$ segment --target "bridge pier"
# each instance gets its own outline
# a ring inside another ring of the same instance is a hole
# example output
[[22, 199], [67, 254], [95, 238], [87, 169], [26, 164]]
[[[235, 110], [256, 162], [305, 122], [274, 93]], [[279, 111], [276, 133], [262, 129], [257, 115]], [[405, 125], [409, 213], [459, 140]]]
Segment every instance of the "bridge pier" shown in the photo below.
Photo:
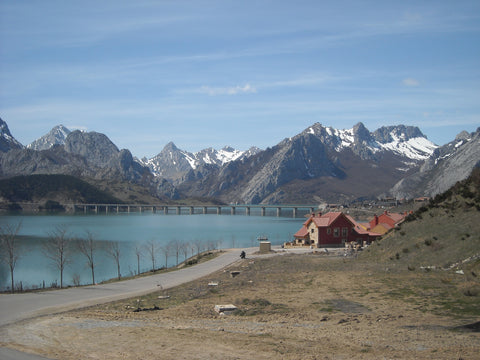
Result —
[[246, 208], [246, 215], [249, 216], [250, 216], [250, 208], [248, 205]]
[[297, 216], [297, 210], [298, 210], [295, 206], [293, 209], [293, 218], [296, 218]]
[[236, 211], [236, 210], [235, 206], [232, 206], [231, 209], [231, 215], [235, 215]]
[[265, 207], [261, 207], [261, 216], [265, 216], [266, 210], [266, 208]]
[[164, 215], [167, 215], [168, 213], [168, 206], [164, 206], [163, 211], [164, 209]]
[[220, 215], [221, 213], [221, 208], [219, 205], [217, 208], [217, 215]]
[[194, 213], [194, 208], [192, 205], [190, 208], [190, 215], [193, 215]]
[[208, 212], [208, 210], [206, 206], [204, 206], [203, 209], [203, 213], [205, 216]]
[[280, 217], [281, 215], [281, 207], [277, 207], [277, 217]]

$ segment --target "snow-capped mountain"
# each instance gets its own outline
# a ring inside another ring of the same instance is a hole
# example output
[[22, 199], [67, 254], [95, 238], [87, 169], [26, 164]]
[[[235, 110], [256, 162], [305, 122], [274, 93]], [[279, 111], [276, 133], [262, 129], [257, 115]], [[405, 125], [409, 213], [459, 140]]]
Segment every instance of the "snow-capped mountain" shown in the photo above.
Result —
[[4, 122], [0, 117], [0, 152], [7, 152], [12, 149], [19, 149], [23, 148], [23, 145], [19, 142], [11, 135], [10, 131], [6, 122]]
[[69, 129], [62, 125], [58, 125], [53, 128], [49, 133], [34, 141], [27, 146], [28, 149], [39, 150], [45, 150], [49, 149], [55, 145], [64, 145], [67, 137], [71, 132]]
[[158, 155], [150, 159], [142, 159], [143, 163], [148, 166], [154, 175], [165, 178], [174, 183], [179, 183], [191, 171], [201, 172], [207, 169], [218, 168], [232, 161], [238, 160], [255, 154], [261, 150], [253, 147], [246, 151], [237, 150], [227, 146], [219, 150], [213, 148], [209, 148], [193, 153], [182, 150], [176, 147], [174, 143], [170, 141]]
[[394, 197], [401, 198], [411, 198], [421, 196], [428, 196], [432, 197], [446, 190], [452, 186], [457, 182], [463, 180], [469, 176], [473, 168], [480, 166], [480, 127], [476, 132], [470, 133], [464, 131], [457, 135], [456, 139], [445, 145], [437, 148], [434, 152], [415, 173], [403, 178], [392, 188], [390, 192]]
[[224, 166], [200, 177], [186, 178], [184, 183], [179, 184], [179, 189], [190, 195], [216, 197], [227, 202], [252, 203], [286, 203], [333, 201], [349, 201], [361, 197], [374, 197], [386, 191], [407, 173], [416, 169], [433, 153], [437, 146], [426, 139], [417, 127], [399, 126], [383, 127], [371, 133], [361, 122], [350, 129], [342, 130], [326, 127], [316, 123], [295, 136], [284, 140], [277, 145], [248, 158], [243, 161], [231, 161]]
[[211, 198], [228, 203], [298, 203], [343, 202], [392, 194], [398, 198], [436, 194], [469, 174], [474, 166], [480, 166], [480, 129], [475, 133], [460, 133], [453, 142], [440, 147], [429, 141], [417, 127], [400, 125], [382, 127], [371, 133], [361, 122], [349, 129], [337, 129], [316, 123], [295, 136], [285, 139], [275, 146], [263, 150], [253, 147], [246, 151], [239, 151], [229, 147], [218, 150], [210, 148], [194, 153], [179, 149], [171, 141], [155, 158], [136, 161], [128, 150], [120, 150], [105, 135], [93, 132], [85, 133], [78, 131], [70, 132], [59, 124], [49, 133], [25, 148], [11, 135], [7, 125], [0, 118], [0, 177], [35, 174], [68, 174], [105, 183], [106, 188], [112, 179], [131, 182], [147, 189], [149, 193], [174, 199], [180, 197]]
[[326, 144], [331, 146], [335, 151], [340, 152], [346, 149], [351, 149], [363, 158], [374, 158], [376, 153], [388, 151], [412, 160], [419, 161], [425, 160], [432, 155], [434, 151], [438, 146], [428, 140], [418, 127], [406, 126], [403, 125], [382, 127], [370, 133], [361, 122], [350, 129], [335, 129], [331, 127], [323, 127], [321, 124], [317, 123], [307, 129], [301, 134], [308, 133], [318, 137]]

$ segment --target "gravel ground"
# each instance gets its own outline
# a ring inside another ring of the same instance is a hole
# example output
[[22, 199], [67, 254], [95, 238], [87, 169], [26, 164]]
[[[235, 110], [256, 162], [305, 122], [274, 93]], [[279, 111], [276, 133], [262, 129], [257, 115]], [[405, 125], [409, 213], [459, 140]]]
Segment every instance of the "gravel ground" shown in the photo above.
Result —
[[[456, 328], [479, 320], [473, 316], [459, 316], [444, 309], [436, 301], [440, 288], [426, 291], [418, 282], [425, 281], [422, 274], [401, 273], [386, 274], [367, 264], [331, 255], [288, 255], [263, 258], [249, 258], [225, 270], [214, 273], [200, 280], [145, 296], [34, 319], [12, 325], [0, 331], [1, 345], [55, 359], [344, 359], [477, 359], [480, 352], [479, 333]], [[228, 315], [220, 315], [214, 311], [215, 304], [231, 304], [238, 306], [238, 311]], [[217, 287], [208, 286], [208, 282], [219, 282]], [[239, 271], [238, 276], [232, 277], [229, 271]], [[403, 291], [407, 283], [410, 291]], [[145, 311], [134, 312], [138, 308]]]

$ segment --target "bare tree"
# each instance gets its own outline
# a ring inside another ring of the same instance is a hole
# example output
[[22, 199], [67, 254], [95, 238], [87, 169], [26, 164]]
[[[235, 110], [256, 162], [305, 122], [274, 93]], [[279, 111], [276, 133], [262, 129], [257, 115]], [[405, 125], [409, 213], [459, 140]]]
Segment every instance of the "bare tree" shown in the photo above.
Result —
[[203, 240], [199, 239], [196, 239], [194, 242], [194, 247], [196, 251], [197, 255], [198, 258], [200, 254], [203, 250], [205, 245], [204, 244]]
[[108, 255], [114, 260], [117, 266], [117, 273], [119, 281], [121, 279], [120, 264], [121, 251], [120, 249], [119, 242], [117, 241], [112, 241], [114, 242], [109, 242], [106, 250]]
[[140, 273], [140, 259], [142, 255], [141, 247], [137, 244], [135, 247], [135, 252], [137, 260], [137, 275], [141, 274]]
[[175, 239], [170, 242], [170, 248], [172, 249], [176, 256], [176, 266], [178, 266], [179, 262], [179, 255], [182, 249], [182, 243], [177, 239]]
[[147, 242], [146, 247], [147, 252], [152, 262], [152, 269], [153, 273], [155, 271], [156, 257], [158, 251], [158, 247], [156, 241], [152, 240], [151, 240]]
[[163, 255], [164, 253], [165, 259], [165, 268], [168, 268], [168, 257], [170, 253], [171, 249], [171, 243], [165, 243], [161, 248]]
[[21, 255], [21, 251], [17, 240], [17, 235], [21, 227], [21, 222], [16, 225], [16, 226], [8, 224], [0, 227], [0, 261], [4, 263], [9, 266], [11, 278], [11, 291], [13, 294], [15, 290], [14, 283], [14, 270], [17, 263]]
[[181, 245], [181, 252], [182, 252], [184, 257], [184, 261], [186, 261], [188, 257], [188, 253], [189, 249], [190, 246], [188, 242], [182, 242]]
[[86, 257], [87, 261], [87, 265], [91, 271], [92, 280], [92, 284], [95, 284], [95, 263], [94, 254], [97, 247], [97, 243], [92, 233], [87, 230], [86, 233], [86, 238], [81, 238], [77, 240], [77, 246], [79, 251]]
[[43, 251], [45, 256], [49, 258], [53, 263], [60, 273], [60, 287], [63, 288], [63, 275], [65, 267], [71, 262], [70, 255], [71, 253], [70, 244], [71, 239], [67, 235], [67, 227], [63, 225], [59, 225], [49, 234], [49, 238], [45, 244], [44, 242]]

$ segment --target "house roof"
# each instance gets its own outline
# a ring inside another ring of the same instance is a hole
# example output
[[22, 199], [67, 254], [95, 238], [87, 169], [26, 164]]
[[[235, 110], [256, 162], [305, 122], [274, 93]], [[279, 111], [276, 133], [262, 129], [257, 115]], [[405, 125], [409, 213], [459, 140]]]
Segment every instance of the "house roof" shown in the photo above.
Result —
[[393, 227], [388, 224], [384, 223], [380, 223], [375, 226], [375, 227], [370, 230], [373, 232], [375, 232], [383, 235], [393, 228]]
[[386, 212], [380, 216], [384, 215], [388, 217], [394, 221], [396, 223], [397, 223], [403, 220], [405, 216], [404, 214], [394, 213]]
[[329, 213], [319, 216], [310, 217], [304, 224], [305, 226], [309, 225], [311, 221], [313, 221], [317, 227], [327, 227], [331, 225], [339, 216], [343, 214], [342, 212], [329, 212]]
[[345, 215], [354, 226], [354, 230], [359, 234], [367, 234], [370, 236], [381, 236], [381, 234], [375, 231], [369, 230], [366, 229], [363, 224], [358, 223], [349, 215]]
[[306, 238], [308, 235], [308, 228], [307, 230], [306, 226], [302, 226], [302, 228], [294, 234], [294, 237], [297, 238]]

